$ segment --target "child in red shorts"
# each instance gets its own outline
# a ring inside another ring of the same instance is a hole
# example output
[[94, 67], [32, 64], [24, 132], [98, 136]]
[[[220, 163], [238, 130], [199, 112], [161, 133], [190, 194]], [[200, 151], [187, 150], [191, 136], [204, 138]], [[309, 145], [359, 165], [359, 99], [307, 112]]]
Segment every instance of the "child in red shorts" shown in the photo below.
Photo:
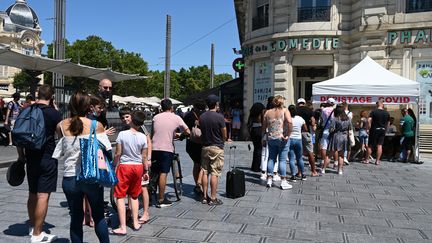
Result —
[[114, 197], [117, 198], [117, 205], [120, 224], [118, 228], [114, 230], [110, 233], [118, 235], [124, 235], [127, 233], [126, 226], [126, 212], [125, 199], [127, 195], [131, 198], [131, 207], [133, 223], [132, 227], [135, 231], [140, 229], [141, 225], [138, 220], [138, 216], [139, 204], [137, 199], [142, 192], [141, 184], [143, 173], [143, 169], [144, 165], [147, 165], [147, 136], [137, 130], [143, 125], [145, 118], [145, 114], [140, 111], [135, 111], [132, 115], [132, 121], [130, 125], [130, 129], [120, 132], [116, 141], [117, 142], [114, 162], [117, 166], [116, 173], [119, 182], [114, 189]]

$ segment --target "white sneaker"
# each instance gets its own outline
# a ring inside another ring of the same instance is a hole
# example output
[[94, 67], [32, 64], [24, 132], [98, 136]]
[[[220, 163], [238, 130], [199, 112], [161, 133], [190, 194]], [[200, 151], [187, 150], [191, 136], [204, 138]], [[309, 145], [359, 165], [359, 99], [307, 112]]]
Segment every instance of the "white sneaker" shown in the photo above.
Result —
[[347, 158], [344, 157], [344, 164], [346, 165], [350, 165], [350, 163], [347, 159]]
[[341, 169], [338, 173], [339, 175], [343, 175], [343, 171]]
[[267, 187], [270, 188], [272, 187], [273, 182], [272, 178], [268, 178], [270, 179], [267, 179]]
[[273, 181], [281, 181], [281, 179], [279, 175], [277, 174], [273, 176]]
[[320, 173], [321, 175], [325, 175], [326, 171], [325, 173], [325, 169], [321, 169]]
[[33, 234], [34, 227], [30, 226], [29, 229], [29, 236], [32, 236]]
[[281, 186], [280, 186], [282, 190], [285, 190], [293, 188], [291, 187], [293, 186], [289, 184], [286, 179], [285, 179], [281, 181]]
[[31, 243], [48, 242], [46, 243], [51, 242], [57, 239], [57, 237], [56, 235], [48, 234], [44, 232], [40, 232], [42, 233], [38, 236], [31, 235]]
[[267, 174], [265, 173], [261, 173], [261, 177], [260, 178], [261, 180], [266, 181], [267, 179]]

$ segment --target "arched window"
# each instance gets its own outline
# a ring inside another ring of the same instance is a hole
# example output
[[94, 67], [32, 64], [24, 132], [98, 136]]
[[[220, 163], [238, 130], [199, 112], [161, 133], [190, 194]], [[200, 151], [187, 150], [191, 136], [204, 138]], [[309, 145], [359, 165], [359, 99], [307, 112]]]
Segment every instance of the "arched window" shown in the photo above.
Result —
[[311, 22], [330, 21], [330, 15], [331, 5], [330, 0], [298, 0], [298, 22]]
[[406, 11], [407, 13], [420, 12], [432, 11], [432, 1], [430, 0], [407, 0], [406, 3]]

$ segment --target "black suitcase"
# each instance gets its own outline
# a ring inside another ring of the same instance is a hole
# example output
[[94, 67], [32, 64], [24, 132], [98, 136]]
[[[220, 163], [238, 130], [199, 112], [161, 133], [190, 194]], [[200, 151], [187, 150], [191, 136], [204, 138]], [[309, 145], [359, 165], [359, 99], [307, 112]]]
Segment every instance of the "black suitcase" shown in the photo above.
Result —
[[[243, 171], [236, 168], [235, 154], [236, 146], [232, 146], [230, 147], [229, 156], [229, 169], [230, 169], [227, 173], [226, 184], [226, 193], [227, 197], [231, 198], [235, 198], [242, 197], [245, 195], [245, 174]], [[234, 150], [234, 166], [231, 168], [231, 160], [232, 150]]]

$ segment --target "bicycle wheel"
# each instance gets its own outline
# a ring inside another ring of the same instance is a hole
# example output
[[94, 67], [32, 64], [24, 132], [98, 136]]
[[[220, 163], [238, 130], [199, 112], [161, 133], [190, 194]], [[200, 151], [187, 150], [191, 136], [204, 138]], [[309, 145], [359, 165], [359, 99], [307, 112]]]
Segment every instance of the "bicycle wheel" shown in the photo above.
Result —
[[178, 154], [175, 154], [172, 165], [173, 184], [177, 200], [177, 201], [181, 200], [183, 191], [182, 186], [182, 176], [180, 163], [179, 156]]
[[114, 196], [114, 187], [111, 187], [110, 190], [110, 202], [112, 207], [114, 211], [117, 211], [117, 207], [116, 200]]

